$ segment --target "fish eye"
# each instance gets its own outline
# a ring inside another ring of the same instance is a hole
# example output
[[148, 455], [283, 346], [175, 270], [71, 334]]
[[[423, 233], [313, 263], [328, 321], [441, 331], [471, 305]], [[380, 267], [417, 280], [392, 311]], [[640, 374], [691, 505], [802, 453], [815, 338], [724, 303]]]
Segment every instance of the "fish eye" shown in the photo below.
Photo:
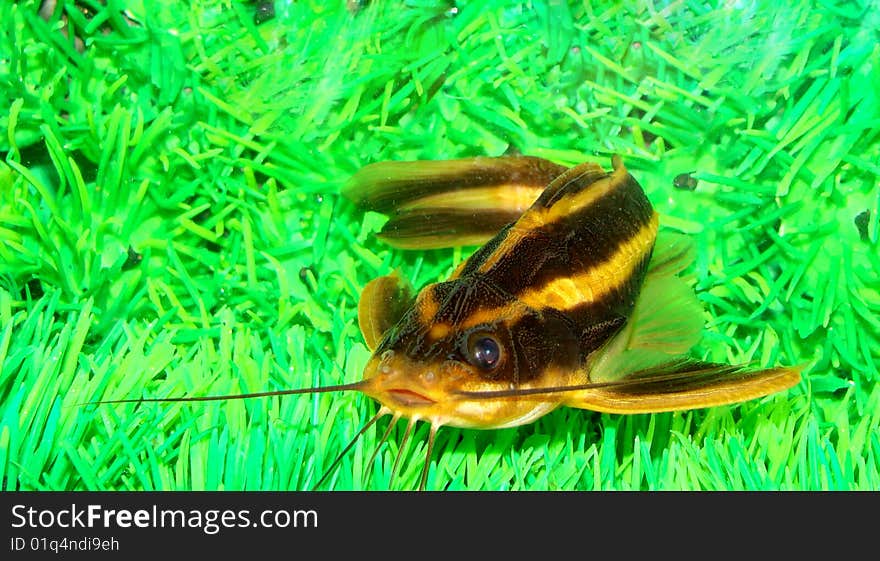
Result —
[[501, 345], [496, 338], [485, 332], [472, 334], [468, 339], [468, 347], [467, 351], [468, 361], [480, 368], [487, 371], [494, 370], [500, 362], [502, 357], [502, 350]]

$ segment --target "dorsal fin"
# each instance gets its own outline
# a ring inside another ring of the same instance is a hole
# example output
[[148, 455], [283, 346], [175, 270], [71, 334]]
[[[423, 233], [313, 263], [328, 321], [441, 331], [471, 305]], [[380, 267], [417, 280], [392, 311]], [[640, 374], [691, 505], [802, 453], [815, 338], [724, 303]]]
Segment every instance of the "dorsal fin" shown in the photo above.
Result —
[[554, 179], [544, 190], [535, 202], [535, 208], [549, 208], [564, 198], [572, 196], [577, 192], [591, 187], [600, 179], [609, 174], [598, 165], [591, 162], [586, 162], [569, 169]]

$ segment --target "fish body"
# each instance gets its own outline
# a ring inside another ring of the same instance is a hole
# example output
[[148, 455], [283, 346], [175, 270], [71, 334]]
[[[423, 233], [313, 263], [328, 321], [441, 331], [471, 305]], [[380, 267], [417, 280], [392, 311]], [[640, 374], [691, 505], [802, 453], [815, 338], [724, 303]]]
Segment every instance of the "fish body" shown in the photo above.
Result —
[[319, 488], [362, 434], [384, 416], [392, 417], [366, 465], [371, 464], [399, 418], [408, 421], [391, 474], [392, 479], [415, 422], [431, 424], [419, 487], [425, 489], [435, 435], [441, 426], [490, 429], [527, 424], [561, 406], [621, 414], [673, 411], [736, 403], [785, 390], [800, 382], [801, 367], [755, 368], [707, 362], [689, 356], [703, 329], [703, 310], [689, 285], [679, 275], [692, 261], [693, 249], [687, 237], [666, 232], [642, 188], [616, 157], [611, 173], [590, 162], [569, 169], [536, 157], [508, 156], [432, 162], [381, 162], [367, 166], [354, 175], [342, 192], [363, 209], [390, 215], [379, 236], [393, 246], [411, 249], [483, 244], [445, 280], [425, 286], [417, 293], [397, 271], [373, 280], [363, 289], [358, 310], [359, 327], [372, 353], [361, 380], [340, 385], [279, 390], [235, 395], [117, 399], [92, 403], [194, 402], [345, 391], [361, 391], [380, 403], [379, 411], [363, 426], [317, 482]]
[[[497, 231], [446, 280], [425, 286], [415, 296], [398, 274], [379, 278], [365, 288], [360, 304], [361, 330], [374, 352], [365, 369], [362, 391], [382, 403], [384, 412], [438, 426], [493, 429], [529, 423], [561, 405], [617, 413], [659, 412], [717, 405], [759, 397], [793, 386], [800, 378], [799, 368], [753, 369], [698, 361], [685, 354], [699, 339], [703, 312], [691, 289], [678, 275], [691, 256], [689, 243], [672, 235], [658, 244], [659, 217], [639, 184], [616, 157], [611, 173], [592, 163], [561, 170], [545, 160], [507, 158], [497, 163], [485, 159], [459, 160], [419, 176], [418, 162], [385, 163], [354, 178], [347, 191], [365, 208], [370, 208], [370, 191], [386, 202], [391, 192], [399, 193], [402, 219], [393, 215], [382, 235], [407, 247], [434, 247], [457, 239], [478, 240], [496, 227], [482, 213], [516, 217]], [[440, 215], [455, 218], [434, 224], [409, 220], [414, 208], [423, 216]], [[493, 197], [491, 193], [502, 193], [514, 183], [517, 197]], [[465, 171], [489, 164], [493, 173]], [[531, 193], [532, 203], [522, 210], [523, 193]], [[551, 173], [556, 175], [541, 189], [537, 184]], [[375, 208], [393, 214], [394, 209], [384, 203]], [[483, 177], [483, 181], [468, 178], [456, 184], [455, 177]], [[539, 171], [523, 173], [530, 166]]]

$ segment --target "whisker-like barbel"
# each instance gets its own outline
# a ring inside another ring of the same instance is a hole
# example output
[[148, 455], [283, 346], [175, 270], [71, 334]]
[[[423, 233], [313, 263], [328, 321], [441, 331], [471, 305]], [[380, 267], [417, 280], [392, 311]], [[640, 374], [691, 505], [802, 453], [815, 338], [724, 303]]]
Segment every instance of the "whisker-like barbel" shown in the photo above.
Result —
[[415, 421], [414, 419], [410, 418], [408, 422], [399, 446], [397, 455], [393, 464], [389, 478], [389, 484], [388, 482], [389, 489], [392, 488], [392, 484], [397, 473], [400, 460], [405, 454], [409, 440]]
[[370, 384], [367, 379], [351, 383], [310, 388], [304, 388], [237, 394], [204, 396], [182, 397], [148, 398], [137, 398], [104, 400], [82, 403], [80, 406], [108, 404], [137, 403], [197, 402], [218, 401], [233, 399], [243, 399], [278, 396], [324, 393], [342, 391], [357, 391], [362, 392]]
[[362, 435], [374, 424], [382, 417], [391, 413], [389, 409], [383, 406], [379, 410], [355, 435], [334, 460], [324, 474], [315, 485], [315, 489], [319, 488], [330, 476], [344, 457], [351, 449]]
[[439, 424], [432, 423], [431, 426], [426, 447], [425, 460], [420, 478], [419, 489], [421, 491], [425, 490], [433, 448], [436, 436], [440, 426]]
[[402, 415], [398, 412], [393, 415], [389, 423], [378, 442], [375, 446], [374, 450], [369, 459], [364, 477], [364, 481], [368, 481], [372, 471], [374, 462], [382, 446], [388, 439], [394, 427]]

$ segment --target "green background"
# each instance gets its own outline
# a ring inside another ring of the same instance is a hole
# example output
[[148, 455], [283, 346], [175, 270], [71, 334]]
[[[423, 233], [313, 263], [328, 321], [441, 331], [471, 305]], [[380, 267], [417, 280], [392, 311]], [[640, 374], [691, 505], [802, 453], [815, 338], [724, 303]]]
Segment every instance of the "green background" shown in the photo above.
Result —
[[[373, 239], [384, 218], [359, 213], [337, 190], [360, 165], [379, 160], [442, 159], [517, 151], [571, 165], [621, 154], [670, 229], [691, 234], [699, 250], [689, 275], [706, 310], [706, 338], [694, 353], [715, 361], [806, 365], [803, 383], [787, 392], [746, 404], [673, 414], [619, 416], [561, 409], [528, 426], [494, 431], [440, 430], [426, 487], [437, 489], [880, 489], [878, 208], [880, 204], [879, 11], [877, 1], [635, 2], [390, 2], [79, 1], [72, 2], [0, 2], [0, 467], [3, 489], [310, 489], [377, 406], [364, 396], [341, 393], [202, 403], [82, 405], [99, 399], [208, 395], [325, 385], [358, 380], [368, 356], [356, 325], [358, 292], [370, 279], [398, 268], [418, 286], [444, 278], [472, 249], [414, 252], [396, 251]], [[323, 487], [387, 489], [405, 424], [399, 424], [365, 476], [378, 433], [370, 429]], [[416, 487], [428, 428], [420, 424], [391, 489]], [[680, 173], [697, 180], [695, 191], [674, 186]]]

